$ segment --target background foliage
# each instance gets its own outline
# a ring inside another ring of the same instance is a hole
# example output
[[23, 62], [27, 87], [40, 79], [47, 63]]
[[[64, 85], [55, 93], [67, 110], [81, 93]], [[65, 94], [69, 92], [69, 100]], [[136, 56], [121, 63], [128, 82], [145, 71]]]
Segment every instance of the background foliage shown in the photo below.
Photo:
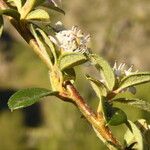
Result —
[[[63, 3], [63, 7], [66, 12], [66, 16], [59, 15], [60, 20], [68, 27], [70, 27], [75, 24], [82, 28], [87, 32], [91, 34], [93, 51], [95, 51], [109, 60], [112, 65], [116, 59], [120, 62], [128, 62], [129, 64], [133, 64], [140, 70], [150, 70], [149, 50], [150, 48], [149, 42], [150, 38], [150, 19], [149, 21], [150, 13], [149, 0], [128, 0], [124, 1], [116, 0], [115, 1], [109, 0], [95, 0], [94, 2], [91, 0], [73, 1], [65, 0]], [[49, 149], [54, 150], [76, 150], [85, 149], [89, 150], [92, 149], [96, 150], [100, 149], [104, 149], [103, 144], [101, 144], [92, 129], [76, 109], [72, 105], [50, 98], [52, 99], [46, 99], [41, 103], [42, 123], [39, 127], [33, 128], [25, 126], [23, 111], [15, 111], [15, 113], [11, 113], [8, 109], [0, 112], [0, 147], [4, 150], [12, 149], [17, 150], [45, 150]], [[0, 40], [0, 88], [17, 89], [28, 87], [49, 87], [49, 82], [47, 76], [45, 76], [47, 70], [37, 57], [17, 34], [9, 24], [5, 22], [7, 26], [5, 30], [11, 37], [10, 41], [6, 41]], [[94, 108], [98, 102], [89, 84], [84, 80], [81, 79], [86, 78], [81, 74], [79, 77], [77, 87], [79, 87], [82, 95], [86, 98], [90, 99], [89, 103]], [[130, 114], [129, 119], [136, 120], [136, 118], [144, 118], [149, 119], [149, 115], [141, 111], [128, 107], [126, 107], [124, 111]], [[149, 91], [150, 89], [150, 84], [148, 84], [143, 87], [139, 86], [137, 92], [136, 96], [140, 97], [145, 100], [150, 97]], [[120, 137], [121, 130], [125, 132], [125, 126], [120, 126], [120, 131], [113, 129], [115, 134]], [[88, 70], [88, 65], [84, 71], [91, 72], [94, 70]], [[5, 48], [9, 49], [9, 52], [4, 51]], [[77, 71], [82, 71], [78, 67]], [[2, 100], [0, 96], [0, 105]]]

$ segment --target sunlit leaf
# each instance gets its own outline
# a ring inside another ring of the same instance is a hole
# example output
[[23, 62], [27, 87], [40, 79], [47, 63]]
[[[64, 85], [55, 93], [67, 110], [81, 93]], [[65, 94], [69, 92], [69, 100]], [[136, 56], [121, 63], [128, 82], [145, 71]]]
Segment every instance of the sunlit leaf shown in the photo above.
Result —
[[35, 28], [31, 23], [30, 28], [30, 30], [33, 35], [35, 38], [39, 46], [41, 51], [40, 50], [41, 54], [42, 55], [46, 58], [49, 63], [52, 63], [52, 59], [53, 59], [51, 55], [51, 52], [47, 45], [43, 40], [43, 38], [42, 40], [40, 34], [39, 36], [36, 30], [36, 26]]
[[97, 55], [92, 55], [90, 56], [91, 60], [91, 61], [95, 66], [98, 70], [99, 71], [101, 72], [104, 77], [106, 81], [107, 86], [109, 90], [112, 90], [115, 84], [115, 78], [114, 73], [111, 67], [107, 61], [101, 57]]
[[132, 74], [128, 76], [125, 77], [125, 79], [124, 77], [120, 83], [119, 88], [116, 90], [119, 92], [126, 88], [128, 88], [128, 87], [137, 85], [145, 83], [150, 82], [150, 73], [148, 72], [144, 72], [142, 73], [138, 73]]
[[86, 56], [80, 53], [75, 52], [69, 53], [71, 52], [67, 53], [64, 53], [64, 54], [60, 56], [59, 61], [58, 61], [60, 69], [63, 70], [70, 68], [72, 68], [78, 65], [85, 63], [87, 60]]
[[45, 10], [41, 9], [37, 9], [32, 11], [27, 15], [26, 19], [29, 20], [35, 20], [48, 21], [50, 20], [50, 16], [49, 15]]
[[91, 85], [95, 92], [98, 97], [101, 98], [101, 96], [106, 96], [107, 95], [107, 91], [105, 85], [101, 82], [100, 81], [93, 78], [88, 75], [86, 75], [86, 78], [90, 81]]
[[21, 19], [25, 19], [27, 15], [28, 15], [30, 11], [32, 11], [35, 6], [36, 6], [37, 0], [26, 0], [26, 1], [22, 8], [21, 9], [21, 13], [20, 11], [21, 15]]
[[20, 19], [20, 15], [16, 10], [12, 9], [0, 9], [0, 15], [5, 15], [10, 16], [18, 20]]
[[8, 100], [8, 105], [11, 110], [13, 110], [29, 106], [40, 100], [40, 98], [47, 96], [54, 95], [58, 94], [55, 92], [53, 92], [49, 90], [41, 88], [32, 88], [30, 89], [26, 89], [20, 90], [10, 97], [9, 102]]
[[143, 110], [148, 111], [150, 112], [150, 103], [146, 101], [136, 98], [129, 98], [131, 99], [127, 98], [118, 98], [113, 100], [114, 102], [118, 102], [124, 104], [130, 105], [134, 107], [136, 107]]
[[55, 62], [57, 60], [57, 56], [55, 48], [49, 37], [48, 37], [44, 31], [39, 28], [35, 29], [38, 31], [39, 31], [45, 42], [49, 47], [55, 59]]
[[129, 121], [128, 121], [127, 125], [129, 129], [127, 131], [125, 134], [124, 138], [126, 145], [126, 147], [129, 147], [132, 143], [133, 145], [132, 149], [133, 148], [139, 150], [145, 150], [144, 148], [143, 141], [143, 137], [141, 132], [137, 126], [133, 122]]
[[4, 25], [3, 18], [4, 17], [0, 16], [0, 38], [1, 36], [3, 31]]

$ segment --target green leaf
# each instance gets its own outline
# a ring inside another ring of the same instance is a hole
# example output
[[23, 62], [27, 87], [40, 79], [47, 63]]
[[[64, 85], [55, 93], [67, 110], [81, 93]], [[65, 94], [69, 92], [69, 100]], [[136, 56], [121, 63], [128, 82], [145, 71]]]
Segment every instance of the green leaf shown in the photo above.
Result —
[[32, 11], [27, 15], [26, 20], [35, 20], [46, 21], [50, 21], [50, 17], [48, 13], [44, 10], [42, 9], [37, 9]]
[[107, 123], [109, 125], [116, 126], [127, 122], [127, 116], [124, 111], [116, 107], [113, 107], [111, 111], [111, 116]]
[[56, 62], [57, 58], [56, 49], [55, 48], [49, 37], [48, 37], [44, 31], [39, 28], [35, 29], [38, 31], [39, 31], [39, 32], [43, 38], [45, 42], [49, 47], [50, 48], [52, 53], [55, 60]]
[[63, 11], [61, 8], [57, 7], [52, 3], [49, 4], [43, 4], [42, 6], [46, 7], [46, 8], [54, 10], [65, 15], [64, 9]]
[[127, 123], [128, 128], [129, 128], [126, 132], [124, 138], [126, 146], [127, 147], [128, 147], [133, 144], [134, 144], [132, 148], [136, 149], [137, 150], [145, 150], [144, 147], [143, 143], [143, 139], [142, 134], [138, 127], [133, 122], [129, 121]]
[[111, 67], [108, 62], [101, 57], [97, 55], [91, 55], [90, 58], [91, 61], [95, 66], [98, 70], [99, 71], [101, 72], [104, 77], [105, 80], [108, 88], [110, 90], [112, 90], [115, 84], [115, 78], [114, 73]]
[[21, 9], [20, 13], [21, 15], [21, 19], [25, 19], [27, 15], [28, 15], [30, 11], [32, 11], [36, 5], [37, 1], [38, 0], [26, 0], [26, 1], [22, 8]]
[[52, 58], [53, 60], [51, 53], [51, 52], [47, 45], [43, 40], [43, 38], [42, 40], [40, 34], [39, 36], [35, 28], [36, 27], [31, 24], [30, 25], [30, 30], [33, 35], [35, 38], [39, 46], [41, 51], [40, 50], [41, 55], [42, 55], [46, 58], [44, 59], [48, 59], [47, 60], [51, 65], [52, 63]]
[[58, 93], [54, 92], [53, 92], [49, 90], [41, 88], [32, 88], [30, 89], [26, 89], [20, 90], [10, 97], [9, 102], [8, 100], [8, 105], [11, 110], [13, 110], [29, 106], [33, 104], [38, 101], [39, 101], [39, 99], [46, 96], [55, 95]]
[[75, 66], [85, 63], [87, 61], [87, 57], [84, 55], [80, 53], [74, 52], [70, 53], [72, 52], [67, 52], [69, 53], [63, 53], [65, 54], [61, 55], [58, 61], [59, 67], [62, 71], [63, 70], [75, 67]]
[[131, 99], [127, 98], [116, 98], [118, 99], [113, 99], [113, 102], [118, 102], [124, 104], [131, 105], [131, 106], [139, 108], [146, 111], [150, 112], [150, 103], [149, 103], [146, 101], [144, 101], [140, 99], [136, 98], [129, 98]]
[[0, 38], [1, 36], [3, 31], [4, 25], [3, 18], [4, 17], [0, 16]]
[[103, 112], [105, 119], [107, 123], [107, 125], [116, 126], [127, 122], [127, 116], [125, 112], [119, 108], [115, 107], [112, 107], [112, 103], [109, 102], [106, 98], [107, 97], [102, 97], [101, 101], [101, 105], [102, 109], [101, 107], [101, 112]]
[[105, 85], [101, 82], [100, 81], [93, 78], [88, 75], [86, 75], [86, 77], [90, 82], [90, 83], [96, 94], [100, 99], [102, 95], [103, 96], [106, 96], [107, 95], [107, 91]]
[[138, 73], [132, 74], [128, 76], [127, 76], [121, 80], [119, 87], [117, 90], [119, 92], [126, 88], [137, 85], [142, 84], [149, 82], [150, 82], [150, 73], [148, 72], [144, 72], [142, 73]]
[[5, 15], [10, 16], [18, 20], [20, 19], [20, 14], [18, 13], [19, 12], [13, 9], [0, 9], [0, 15]]

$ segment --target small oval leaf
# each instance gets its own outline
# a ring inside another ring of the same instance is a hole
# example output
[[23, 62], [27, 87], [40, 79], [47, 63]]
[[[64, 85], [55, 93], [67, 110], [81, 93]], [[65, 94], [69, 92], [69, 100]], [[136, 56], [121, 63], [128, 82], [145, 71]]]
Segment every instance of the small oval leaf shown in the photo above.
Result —
[[4, 25], [3, 18], [4, 17], [0, 16], [0, 38], [1, 36], [3, 31]]
[[124, 111], [116, 107], [113, 107], [111, 117], [107, 124], [109, 125], [116, 126], [127, 122], [127, 116]]
[[69, 51], [69, 53], [65, 53], [62, 55], [60, 57], [58, 61], [59, 67], [61, 70], [66, 70], [64, 69], [72, 68], [78, 65], [85, 63], [87, 61], [87, 57], [83, 54], [75, 52], [70, 53]]
[[128, 76], [127, 76], [121, 80], [119, 87], [117, 90], [119, 92], [126, 88], [137, 85], [145, 83], [150, 82], [150, 73], [148, 72], [144, 72], [142, 73], [138, 73], [132, 74]]
[[115, 76], [113, 71], [111, 67], [107, 61], [101, 57], [97, 55], [93, 54], [95, 55], [91, 55], [90, 58], [91, 61], [95, 66], [98, 70], [99, 71], [102, 73], [105, 79], [107, 86], [109, 90], [112, 90], [115, 84]]
[[116, 126], [127, 122], [127, 116], [125, 112], [119, 108], [115, 107], [112, 107], [112, 103], [108, 103], [110, 102], [104, 97], [103, 96], [101, 100], [102, 108], [103, 109], [101, 109], [104, 115], [105, 119], [107, 123], [107, 125]]
[[117, 102], [128, 105], [139, 108], [140, 109], [150, 112], [150, 103], [146, 101], [136, 98], [116, 98], [118, 99], [113, 99], [113, 102]]
[[8, 100], [8, 105], [11, 110], [13, 110], [29, 106], [33, 104], [38, 101], [39, 101], [39, 99], [46, 96], [55, 95], [58, 93], [54, 92], [53, 92], [47, 89], [39, 88], [32, 88], [30, 89], [26, 89], [20, 90], [10, 97], [9, 102]]
[[41, 9], [37, 9], [32, 11], [27, 15], [26, 19], [29, 20], [37, 20], [46, 21], [50, 21], [50, 16], [49, 15], [45, 10]]

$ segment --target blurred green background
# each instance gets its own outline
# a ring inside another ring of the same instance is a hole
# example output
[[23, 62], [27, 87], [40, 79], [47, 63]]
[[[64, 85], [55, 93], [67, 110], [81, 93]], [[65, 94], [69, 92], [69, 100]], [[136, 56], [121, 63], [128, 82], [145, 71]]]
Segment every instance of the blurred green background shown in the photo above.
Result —
[[[137, 69], [141, 71], [150, 71], [150, 0], [81, 0], [74, 1], [64, 0], [62, 2], [62, 6], [66, 12], [65, 16], [56, 14], [52, 10], [52, 17], [56, 21], [60, 20], [69, 28], [74, 25], [78, 25], [84, 31], [91, 34], [91, 44], [92, 50], [107, 59], [113, 65], [114, 61], [118, 59], [118, 62], [127, 62], [127, 65], [134, 64]], [[26, 124], [25, 112], [27, 115], [30, 110], [28, 109], [22, 111], [18, 110], [12, 113], [7, 109], [0, 109], [0, 150], [82, 150], [94, 150], [107, 149], [99, 140], [86, 120], [82, 118], [80, 112], [72, 105], [61, 101], [52, 97], [41, 101], [38, 105], [40, 108], [40, 115], [33, 113], [29, 113], [34, 121], [37, 117], [42, 118], [36, 127], [34, 127]], [[41, 62], [38, 58], [6, 20], [5, 23], [5, 33], [0, 41], [0, 89], [4, 90], [15, 89], [13, 90], [30, 87], [39, 87], [50, 88], [47, 71], [46, 67]], [[76, 85], [79, 89], [82, 96], [86, 98], [93, 109], [96, 109], [98, 101], [90, 86], [82, 73], [77, 75], [78, 79]], [[140, 111], [134, 108], [118, 105], [129, 115], [129, 119], [134, 121], [138, 118], [146, 118], [150, 122], [150, 115], [146, 112]], [[145, 100], [149, 100], [150, 94], [150, 84], [146, 84], [143, 86], [138, 86], [135, 97], [139, 97]], [[112, 128], [115, 134], [122, 141], [122, 134], [126, 129], [124, 125]], [[87, 66], [82, 71], [92, 72]], [[0, 106], [4, 99], [0, 95]], [[77, 68], [77, 73], [81, 71], [81, 68]]]

